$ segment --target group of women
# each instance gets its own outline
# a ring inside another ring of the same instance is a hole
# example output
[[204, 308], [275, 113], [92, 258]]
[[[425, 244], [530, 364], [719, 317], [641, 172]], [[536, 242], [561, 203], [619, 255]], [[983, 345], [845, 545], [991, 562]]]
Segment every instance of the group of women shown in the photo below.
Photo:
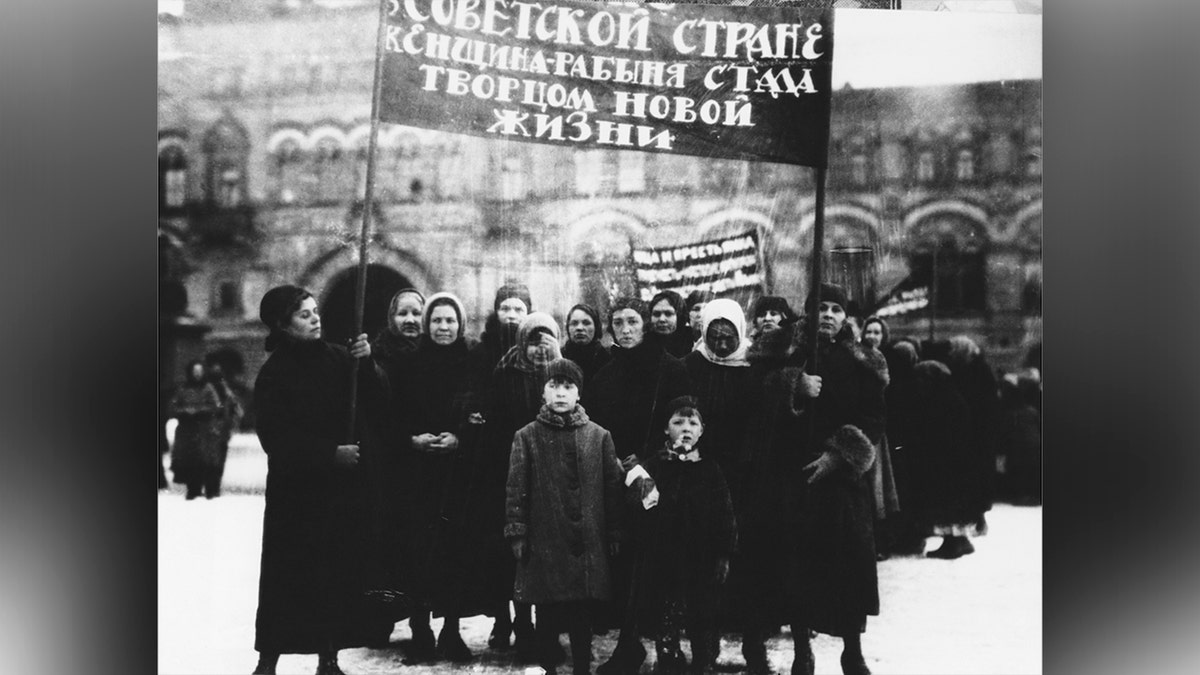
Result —
[[[386, 327], [373, 341], [359, 335], [348, 349], [323, 342], [314, 298], [302, 288], [282, 285], [264, 295], [259, 314], [268, 328], [268, 357], [255, 387], [258, 432], [269, 462], [256, 645], [259, 673], [273, 673], [279, 653], [319, 653], [318, 673], [338, 674], [337, 649], [385, 643], [397, 616], [408, 616], [412, 635], [407, 662], [470, 661], [474, 656], [459, 634], [459, 618], [484, 614], [495, 618], [488, 649], [516, 649], [521, 660], [534, 659], [531, 607], [511, 602], [515, 565], [503, 536], [505, 488], [513, 435], [538, 413], [547, 366], [561, 356], [575, 361], [583, 371], [582, 404], [590, 418], [609, 431], [626, 471], [647, 448], [661, 444], [667, 402], [686, 394], [698, 398], [705, 424], [703, 453], [721, 466], [734, 503], [740, 542], [722, 604], [722, 629], [740, 632], [748, 670], [768, 673], [765, 640], [782, 624], [792, 623], [798, 657], [792, 672], [812, 672], [809, 629], [844, 638], [843, 671], [868, 673], [858, 638], [879, 608], [871, 495], [893, 477], [879, 478], [881, 450], [890, 440], [893, 455], [977, 438], [969, 425], [948, 440], [921, 423], [945, 410], [952, 370], [917, 358], [917, 344], [888, 343], [885, 324], [878, 344], [859, 344], [844, 321], [845, 293], [825, 285], [806, 302], [810, 325], [779, 296], [760, 297], [748, 317], [734, 300], [663, 292], [651, 299], [617, 298], [603, 315], [585, 303], [570, 307], [561, 326], [551, 315], [534, 310], [527, 286], [511, 282], [499, 289], [479, 342], [467, 338], [465, 305], [452, 294], [402, 290], [391, 300]], [[962, 496], [929, 533], [965, 537], [984, 523], [971, 486], [953, 493]], [[597, 632], [619, 625], [635, 565], [636, 546], [613, 563], [614, 594], [610, 610], [596, 616]], [[901, 381], [913, 416], [884, 430], [884, 394]], [[912, 495], [922, 490], [915, 462], [909, 473]], [[430, 616], [445, 617], [439, 636], [432, 633]], [[808, 362], [814, 339], [821, 345], [817, 364]], [[600, 669], [623, 672], [616, 657]]]

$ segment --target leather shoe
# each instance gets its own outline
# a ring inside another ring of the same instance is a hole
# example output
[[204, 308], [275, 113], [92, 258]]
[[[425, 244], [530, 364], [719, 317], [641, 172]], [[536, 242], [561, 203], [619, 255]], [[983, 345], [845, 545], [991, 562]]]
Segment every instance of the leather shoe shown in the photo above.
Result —
[[842, 671], [844, 675], [872, 675], [868, 667], [862, 654], [851, 654], [843, 651], [840, 659], [841, 663]]

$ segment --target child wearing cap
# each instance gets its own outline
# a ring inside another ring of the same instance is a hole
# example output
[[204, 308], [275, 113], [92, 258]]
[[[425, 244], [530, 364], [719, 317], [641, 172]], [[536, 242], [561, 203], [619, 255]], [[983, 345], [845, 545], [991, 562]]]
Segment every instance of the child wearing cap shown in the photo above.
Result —
[[681, 630], [686, 628], [692, 651], [691, 672], [711, 672], [717, 656], [716, 613], [720, 590], [729, 572], [729, 558], [736, 545], [736, 527], [730, 495], [720, 466], [699, 447], [705, 426], [695, 397], [685, 395], [669, 402], [664, 442], [647, 452], [642, 464], [632, 470], [626, 480], [636, 488], [630, 492], [643, 516], [636, 525], [643, 542], [645, 557], [637, 572], [636, 586], [640, 589], [637, 609], [643, 613], [639, 632], [656, 640], [657, 672], [681, 672], [689, 666], [680, 646]]
[[548, 364], [542, 406], [534, 420], [517, 431], [513, 438], [507, 483], [506, 522], [504, 532], [517, 563], [513, 600], [537, 605], [537, 661], [549, 673], [555, 672], [559, 633], [569, 632], [574, 673], [590, 672], [592, 628], [590, 618], [596, 602], [610, 599], [609, 556], [618, 553], [623, 472], [617, 459], [611, 433], [593, 422], [578, 402], [583, 379], [581, 368], [571, 361], [559, 358]]

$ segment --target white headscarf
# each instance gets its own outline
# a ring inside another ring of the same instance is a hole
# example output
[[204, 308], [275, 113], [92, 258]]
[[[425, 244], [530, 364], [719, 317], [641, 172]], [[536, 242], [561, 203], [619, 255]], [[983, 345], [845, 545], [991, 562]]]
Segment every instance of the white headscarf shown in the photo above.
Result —
[[[734, 367], [748, 367], [750, 364], [746, 357], [746, 353], [749, 346], [745, 336], [745, 316], [741, 306], [735, 301], [726, 297], [708, 302], [701, 311], [701, 331], [695, 349], [711, 362], [718, 365]], [[738, 345], [732, 353], [725, 357], [719, 357], [710, 350], [705, 340], [710, 323], [718, 319], [726, 319], [734, 326], [738, 337]]]

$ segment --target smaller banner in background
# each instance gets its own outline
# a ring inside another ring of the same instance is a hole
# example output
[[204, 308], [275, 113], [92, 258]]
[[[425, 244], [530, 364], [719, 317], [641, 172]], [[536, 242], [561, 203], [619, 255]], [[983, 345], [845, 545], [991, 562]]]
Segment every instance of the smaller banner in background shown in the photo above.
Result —
[[758, 233], [753, 230], [734, 236], [677, 246], [656, 248], [633, 248], [631, 255], [636, 284], [642, 299], [648, 301], [659, 291], [672, 290], [685, 297], [694, 290], [710, 291], [723, 297], [739, 292], [761, 292], [763, 280]]
[[514, 141], [561, 145], [585, 149], [601, 147], [825, 167], [827, 162], [834, 38], [832, 10], [763, 6], [727, 6], [557, 0], [535, 3], [516, 0], [389, 0], [382, 69], [380, 118], [387, 122]]

